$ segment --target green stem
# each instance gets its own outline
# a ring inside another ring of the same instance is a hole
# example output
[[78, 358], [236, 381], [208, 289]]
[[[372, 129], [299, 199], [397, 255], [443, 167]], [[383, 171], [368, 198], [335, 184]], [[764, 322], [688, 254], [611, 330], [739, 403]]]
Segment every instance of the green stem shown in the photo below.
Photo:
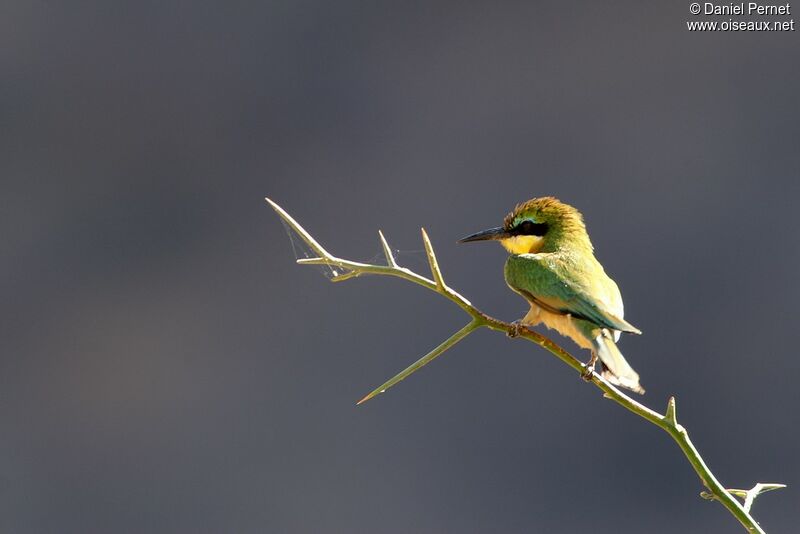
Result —
[[[665, 417], [628, 396], [596, 374], [592, 374], [591, 382], [604, 392], [604, 396], [614, 401], [623, 407], [667, 432], [676, 442], [703, 483], [709, 490], [749, 532], [763, 534], [765, 533], [741, 503], [734, 498], [715, 477], [691, 441], [685, 428], [677, 423], [674, 398], [670, 399], [666, 416]], [[518, 336], [538, 344], [582, 374], [585, 370], [584, 364], [546, 337], [527, 329], [522, 329]], [[514, 329], [514, 325], [483, 315], [483, 324], [492, 329], [509, 333]]]
[[[265, 199], [283, 219], [320, 257], [296, 260], [301, 264], [320, 264], [337, 266], [345, 272], [332, 280], [344, 280], [364, 274], [386, 275], [402, 278], [445, 296], [472, 317], [472, 321], [426, 355], [371, 392], [357, 403], [360, 404], [383, 392], [415, 372], [443, 353], [476, 329], [483, 327], [521, 337], [539, 345], [583, 375], [586, 371], [585, 365], [550, 339], [536, 332], [490, 317], [473, 306], [469, 301], [446, 285], [427, 234], [423, 228], [422, 236], [433, 277], [433, 281], [397, 265], [385, 238], [381, 232], [380, 237], [388, 265], [375, 265], [349, 261], [331, 255], [301, 226], [292, 217], [273, 201]], [[748, 493], [747, 504], [743, 506], [715, 477], [692, 443], [685, 428], [677, 423], [675, 400], [670, 397], [665, 416], [641, 404], [625, 394], [595, 373], [591, 373], [589, 381], [604, 392], [604, 396], [667, 432], [676, 442], [705, 486], [709, 489], [712, 498], [720, 501], [750, 533], [765, 534], [749, 512], [753, 499], [761, 492], [785, 487], [781, 484], [758, 484]]]
[[450, 348], [473, 331], [481, 326], [476, 320], [473, 320], [458, 331], [434, 349], [386, 382], [372, 391], [363, 398], [357, 402], [357, 406], [363, 403], [383, 392], [406, 378], [427, 364]]

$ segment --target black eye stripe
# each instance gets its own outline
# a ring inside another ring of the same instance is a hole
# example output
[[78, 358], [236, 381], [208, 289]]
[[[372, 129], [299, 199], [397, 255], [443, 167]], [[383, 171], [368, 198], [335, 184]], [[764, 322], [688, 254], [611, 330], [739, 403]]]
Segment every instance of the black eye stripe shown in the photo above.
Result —
[[547, 223], [537, 223], [527, 220], [522, 222], [510, 231], [514, 235], [544, 236], [548, 229]]

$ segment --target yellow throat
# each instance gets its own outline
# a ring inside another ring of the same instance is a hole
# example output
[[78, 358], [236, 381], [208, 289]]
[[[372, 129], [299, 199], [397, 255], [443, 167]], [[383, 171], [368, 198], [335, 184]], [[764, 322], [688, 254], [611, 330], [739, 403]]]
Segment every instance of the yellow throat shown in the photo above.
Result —
[[501, 245], [511, 254], [522, 254], [535, 253], [539, 251], [543, 245], [544, 238], [540, 236], [528, 235], [518, 235], [500, 240]]

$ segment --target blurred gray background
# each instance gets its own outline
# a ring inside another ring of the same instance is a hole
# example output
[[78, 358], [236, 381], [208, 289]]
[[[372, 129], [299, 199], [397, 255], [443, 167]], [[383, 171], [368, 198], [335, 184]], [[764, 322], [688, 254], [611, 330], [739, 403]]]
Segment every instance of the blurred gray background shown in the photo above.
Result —
[[428, 228], [448, 282], [488, 313], [510, 321], [521, 316], [527, 305], [503, 285], [501, 247], [455, 245], [457, 237], [497, 224], [516, 202], [553, 194], [583, 210], [600, 259], [622, 288], [628, 318], [646, 334], [624, 337], [620, 347], [643, 377], [646, 404], [662, 411], [669, 395], [677, 395], [679, 416], [715, 473], [730, 487], [748, 487], [757, 481], [789, 483], [789, 489], [762, 497], [753, 510], [769, 533], [793, 531], [797, 524], [798, 438], [797, 274], [800, 269], [797, 202], [800, 161], [800, 33], [689, 33], [688, 2], [451, 2], [68, 2], [11, 0], [0, 7], [1, 354], [0, 369], [0, 531], [18, 533], [320, 533], [739, 532], [740, 526], [720, 505], [700, 500], [701, 484], [668, 435], [607, 401], [544, 350], [482, 330], [390, 392], [357, 409], [353, 402], [464, 325], [467, 317], [448, 301], [403, 281], [372, 277], [332, 285], [314, 268], [296, 266], [288, 236], [262, 197], [278, 201], [337, 255], [366, 260], [381, 252], [376, 230], [382, 228], [406, 265], [425, 270], [418, 227]]

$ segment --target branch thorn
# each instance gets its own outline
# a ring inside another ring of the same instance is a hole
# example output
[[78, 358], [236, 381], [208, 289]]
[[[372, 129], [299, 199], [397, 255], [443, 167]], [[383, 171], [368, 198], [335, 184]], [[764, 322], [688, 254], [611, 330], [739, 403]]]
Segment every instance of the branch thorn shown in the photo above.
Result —
[[389, 266], [393, 268], [397, 268], [398, 266], [395, 260], [390, 247], [381, 229], [378, 232], [384, 252], [387, 261]]
[[431, 243], [426, 231], [423, 227], [421, 230], [422, 237], [430, 267], [434, 280], [436, 283], [437, 287], [440, 291], [444, 291], [446, 287]]
[[678, 423], [677, 424], [676, 411], [676, 404], [675, 397], [671, 396], [668, 401], [665, 417], [666, 419], [672, 426], [677, 427]]

